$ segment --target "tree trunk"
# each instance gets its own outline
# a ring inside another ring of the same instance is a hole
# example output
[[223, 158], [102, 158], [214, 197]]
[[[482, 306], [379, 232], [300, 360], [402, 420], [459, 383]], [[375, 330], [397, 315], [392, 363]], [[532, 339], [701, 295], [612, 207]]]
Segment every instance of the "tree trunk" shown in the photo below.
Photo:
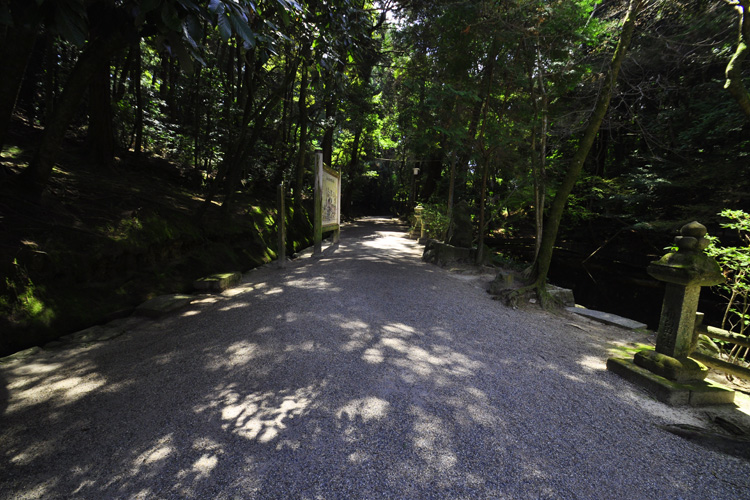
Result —
[[483, 106], [481, 127], [478, 139], [483, 162], [482, 181], [479, 202], [480, 211], [479, 216], [478, 238], [476, 258], [476, 263], [480, 264], [484, 258], [484, 248], [486, 217], [486, 195], [489, 172], [490, 156], [490, 151], [485, 145], [485, 132], [491, 96], [491, 90], [494, 78], [494, 70], [496, 62], [496, 46], [496, 42], [493, 41], [491, 52], [487, 62], [488, 68], [482, 80], [486, 79], [485, 96]]
[[141, 81], [142, 71], [142, 54], [140, 40], [135, 48], [135, 61], [132, 78], [133, 78], [136, 104], [136, 111], [134, 127], [134, 137], [135, 135], [134, 151], [137, 157], [141, 155], [143, 146], [144, 112], [144, 106]]
[[643, 0], [631, 0], [623, 25], [620, 39], [610, 64], [610, 69], [606, 75], [593, 112], [585, 130], [578, 149], [572, 158], [565, 176], [554, 197], [544, 230], [539, 252], [534, 267], [534, 285], [540, 292], [540, 299], [544, 301], [544, 290], [560, 223], [569, 195], [575, 185], [607, 111], [613, 89], [623, 60], [633, 35], [637, 13], [640, 9]]
[[737, 102], [741, 110], [747, 118], [750, 118], [750, 98], [742, 80], [742, 64], [746, 58], [750, 41], [750, 20], [747, 19], [748, 9], [750, 6], [750, 0], [737, 0], [731, 3], [738, 13], [738, 21], [739, 29], [738, 44], [733, 56], [727, 65], [725, 71], [726, 80], [725, 87]]
[[45, 187], [51, 173], [65, 133], [72, 119], [77, 112], [88, 85], [101, 62], [108, 59], [117, 50], [123, 45], [123, 39], [118, 33], [113, 33], [107, 38], [94, 40], [89, 43], [79, 57], [70, 74], [55, 110], [46, 126], [39, 145], [29, 165], [19, 176], [18, 181], [21, 186], [32, 192], [40, 193]]
[[486, 218], [486, 196], [489, 173], [489, 167], [490, 159], [488, 154], [483, 159], [482, 180], [480, 198], [480, 211], [479, 218], [478, 237], [476, 259], [476, 264], [481, 264], [485, 257], [484, 254], [484, 245], [486, 228], [484, 227], [487, 225]]
[[451, 161], [450, 174], [447, 212], [447, 217], [449, 221], [452, 219], [454, 200], [455, 184], [456, 172], [457, 154], [455, 150], [454, 150], [451, 157]]
[[89, 150], [91, 161], [100, 167], [107, 168], [112, 167], [115, 146], [114, 139], [112, 111], [110, 88], [110, 62], [108, 58], [97, 61], [89, 86], [89, 113], [88, 136]]
[[55, 42], [55, 38], [51, 33], [47, 32], [45, 41], [44, 60], [45, 71], [44, 74], [44, 114], [42, 121], [45, 126], [50, 122], [55, 111], [58, 95], [58, 82], [59, 66], [57, 58], [58, 52], [57, 45]]
[[[468, 138], [473, 142], [476, 138], [487, 96], [486, 93], [489, 92], [492, 78], [490, 68], [494, 67], [495, 62], [498, 54], [498, 44], [493, 42], [488, 53], [483, 69], [478, 91], [478, 97], [471, 111], [467, 132]], [[470, 150], [465, 150], [460, 154], [458, 163], [460, 180], [459, 186], [458, 199], [462, 198], [468, 182], [469, 163], [474, 152]]]
[[351, 181], [357, 173], [357, 167], [359, 160], [359, 155], [360, 143], [363, 129], [362, 125], [358, 125], [355, 132], [351, 150], [351, 155], [349, 164], [347, 170], [348, 182], [344, 184], [342, 192], [341, 208], [341, 212], [349, 214], [351, 213], [352, 199], [354, 183]]
[[233, 198], [234, 192], [238, 187], [240, 183], [242, 171], [242, 166], [245, 160], [254, 148], [263, 128], [266, 126], [266, 122], [270, 114], [279, 103], [284, 92], [280, 90], [270, 96], [266, 101], [266, 103], [261, 112], [255, 117], [255, 121], [248, 138], [247, 133], [243, 134], [243, 139], [240, 143], [241, 145], [229, 164], [227, 172], [226, 195], [221, 206], [223, 212], [227, 211]]
[[296, 215], [302, 203], [302, 193], [307, 160], [307, 146], [308, 114], [307, 106], [306, 102], [308, 90], [308, 69], [303, 63], [298, 104], [299, 115], [298, 119], [299, 125], [299, 143], [295, 169], [293, 190], [294, 192], [293, 204]]
[[126, 90], [126, 85], [127, 77], [131, 74], [135, 52], [139, 47], [139, 45], [132, 47], [128, 51], [121, 68], [119, 72], [115, 72], [115, 76], [112, 87], [112, 98], [114, 102], [119, 102], [124, 97]]
[[36, 37], [35, 33], [28, 30], [11, 27], [6, 27], [4, 35], [0, 44], [0, 58], [3, 62], [3, 70], [0, 74], [0, 152], [4, 144], [8, 128], [10, 124], [20, 88]]
[[[543, 236], [544, 220], [544, 210], [546, 194], [546, 155], [548, 120], [548, 96], [545, 85], [543, 64], [539, 45], [537, 40], [537, 66], [536, 70], [537, 82], [533, 78], [533, 70], [531, 77], [532, 96], [536, 113], [541, 119], [540, 129], [538, 134], [538, 154], [532, 158], [532, 170], [534, 189], [535, 223], [536, 234], [534, 260], [538, 257]], [[541, 98], [541, 109], [538, 109], [533, 90], [538, 81]], [[536, 144], [532, 145], [532, 150], [536, 149]]]
[[[325, 104], [326, 120], [326, 125], [323, 137], [321, 143], [321, 148], [323, 152], [323, 162], [327, 167], [332, 167], [333, 139], [335, 128], [333, 121], [335, 118], [335, 104], [332, 100]], [[333, 91], [327, 91], [326, 94], [330, 95], [335, 93]]]

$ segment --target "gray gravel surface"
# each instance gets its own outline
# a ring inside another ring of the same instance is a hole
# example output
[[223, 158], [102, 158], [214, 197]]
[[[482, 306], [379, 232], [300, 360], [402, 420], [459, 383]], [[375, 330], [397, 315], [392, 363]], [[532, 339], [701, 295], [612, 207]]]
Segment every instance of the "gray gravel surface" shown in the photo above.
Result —
[[369, 219], [348, 226], [337, 251], [320, 259], [301, 258], [282, 270], [269, 266], [246, 274], [241, 285], [216, 296], [201, 295], [184, 311], [157, 321], [132, 318], [108, 326], [121, 334], [106, 341], [55, 344], [29, 357], [0, 363], [0, 499], [72, 498], [91, 499], [171, 498], [204, 499], [491, 499], [750, 499], [750, 462], [698, 446], [661, 429], [658, 425], [695, 422], [697, 413], [667, 408], [604, 369], [608, 347], [630, 335], [623, 329], [599, 326], [566, 313], [555, 315], [528, 308], [513, 310], [490, 298], [480, 277], [455, 273], [420, 262], [421, 248], [394, 221]]

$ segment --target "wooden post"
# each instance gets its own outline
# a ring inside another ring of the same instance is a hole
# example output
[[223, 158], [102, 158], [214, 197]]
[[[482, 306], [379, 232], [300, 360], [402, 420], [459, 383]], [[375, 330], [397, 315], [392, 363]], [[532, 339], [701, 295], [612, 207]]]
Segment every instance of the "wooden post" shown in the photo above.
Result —
[[278, 187], [277, 223], [278, 239], [278, 251], [277, 255], [278, 259], [278, 265], [280, 268], [284, 268], [286, 263], [286, 241], [285, 218], [285, 193], [284, 182], [282, 181]]
[[319, 150], [315, 154], [315, 160], [314, 193], [314, 242], [313, 255], [318, 254], [322, 252], [322, 188], [323, 152]]
[[337, 194], [338, 198], [337, 203], [338, 210], [337, 219], [337, 227], [334, 231], [332, 239], [332, 244], [338, 244], [340, 240], [341, 220], [341, 200], [342, 184], [343, 176], [340, 168], [339, 171], [339, 175], [338, 190]]

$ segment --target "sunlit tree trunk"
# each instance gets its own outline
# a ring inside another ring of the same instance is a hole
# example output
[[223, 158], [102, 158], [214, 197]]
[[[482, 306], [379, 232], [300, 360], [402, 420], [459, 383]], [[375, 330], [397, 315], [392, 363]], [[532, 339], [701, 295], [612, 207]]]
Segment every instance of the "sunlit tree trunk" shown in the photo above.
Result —
[[733, 56], [727, 65], [725, 71], [725, 87], [737, 102], [742, 112], [750, 119], [750, 96], [747, 91], [742, 80], [742, 65], [747, 56], [750, 42], [750, 22], [748, 10], [750, 4], [750, 0], [724, 0], [729, 4], [734, 7], [738, 14], [738, 25], [739, 29], [738, 42], [736, 49]]

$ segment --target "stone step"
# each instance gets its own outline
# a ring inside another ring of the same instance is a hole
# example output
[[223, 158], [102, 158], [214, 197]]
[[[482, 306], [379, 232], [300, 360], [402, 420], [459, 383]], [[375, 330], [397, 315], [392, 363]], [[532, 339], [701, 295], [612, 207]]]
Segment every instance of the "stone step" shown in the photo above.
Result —
[[573, 307], [565, 307], [567, 311], [587, 317], [603, 323], [633, 330], [648, 328], [646, 324], [639, 322], [613, 314], [584, 308], [579, 306]]
[[192, 301], [194, 297], [188, 295], [176, 294], [170, 294], [156, 297], [139, 305], [134, 311], [134, 315], [139, 316], [143, 316], [151, 318], [157, 318], [184, 308]]
[[207, 292], [215, 292], [219, 293], [235, 285], [240, 282], [242, 275], [240, 272], [231, 272], [227, 273], [221, 273], [198, 279], [193, 283], [194, 289]]

